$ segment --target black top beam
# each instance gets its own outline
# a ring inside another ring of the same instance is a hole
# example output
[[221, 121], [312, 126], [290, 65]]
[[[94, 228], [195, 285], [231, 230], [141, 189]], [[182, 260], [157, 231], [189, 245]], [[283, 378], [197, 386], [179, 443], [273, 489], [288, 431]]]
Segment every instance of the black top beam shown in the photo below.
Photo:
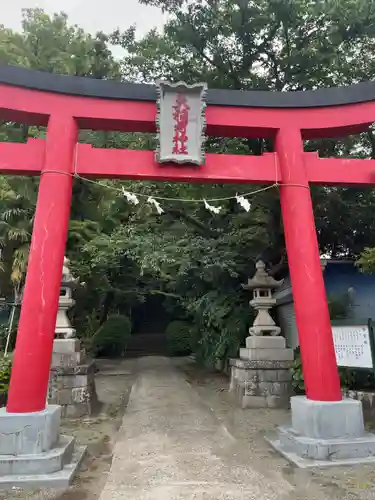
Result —
[[[70, 95], [119, 100], [148, 101], [156, 101], [156, 90], [153, 85], [137, 84], [107, 80], [100, 80], [92, 78], [61, 75], [27, 69], [25, 68], [0, 64], [0, 83], [24, 88]], [[375, 82], [365, 82], [347, 87], [329, 88], [312, 91], [281, 92], [261, 91], [251, 91], [212, 89], [208, 91], [207, 101], [209, 105], [266, 108], [305, 108], [335, 106], [373, 101], [375, 100]]]

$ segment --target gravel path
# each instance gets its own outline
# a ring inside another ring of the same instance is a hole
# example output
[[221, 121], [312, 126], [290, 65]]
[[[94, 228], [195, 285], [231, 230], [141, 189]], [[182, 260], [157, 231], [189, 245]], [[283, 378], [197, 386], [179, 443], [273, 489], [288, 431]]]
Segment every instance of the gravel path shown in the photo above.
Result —
[[263, 439], [264, 435], [289, 419], [288, 411], [272, 410], [241, 410], [227, 391], [229, 382], [224, 375], [198, 368], [191, 360], [148, 357], [131, 360], [98, 361], [99, 372], [96, 376], [97, 392], [103, 404], [100, 414], [90, 419], [82, 420], [63, 420], [62, 429], [64, 433], [76, 436], [78, 443], [87, 445], [89, 453], [73, 485], [65, 492], [43, 490], [0, 492], [0, 500], [186, 500], [235, 500], [239, 499], [276, 500], [375, 500], [375, 468], [368, 466], [307, 470], [296, 469], [271, 449]]
[[375, 500], [375, 470], [373, 466], [342, 467], [323, 469], [302, 470], [294, 467], [270, 448], [263, 438], [267, 433], [289, 420], [289, 412], [280, 410], [269, 410], [263, 409], [241, 410], [227, 391], [228, 387], [228, 379], [224, 375], [200, 369], [194, 364], [182, 360], [177, 364], [191, 386], [229, 432], [241, 445], [239, 446], [243, 459], [255, 469], [267, 477], [282, 476], [292, 488], [282, 500]]
[[176, 368], [172, 360], [165, 358], [148, 358], [140, 360], [139, 375], [133, 388], [114, 451], [114, 458], [108, 479], [100, 500], [141, 500], [200, 499], [215, 500], [234, 499], [280, 500], [293, 489], [280, 472], [265, 475], [257, 469], [244, 453], [244, 446], [230, 432], [191, 385], [187, 383], [185, 374]]

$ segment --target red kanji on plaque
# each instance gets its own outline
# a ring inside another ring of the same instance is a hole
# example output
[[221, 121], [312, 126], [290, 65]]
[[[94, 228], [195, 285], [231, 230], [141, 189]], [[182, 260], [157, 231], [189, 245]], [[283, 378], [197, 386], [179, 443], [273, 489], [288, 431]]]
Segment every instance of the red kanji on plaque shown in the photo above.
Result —
[[173, 140], [174, 146], [172, 152], [174, 154], [188, 154], [188, 150], [187, 145], [188, 141], [187, 130], [189, 116], [189, 112], [190, 108], [188, 104], [186, 96], [182, 93], [178, 93], [176, 99], [176, 103], [173, 107], [173, 118], [175, 123], [174, 128], [174, 136]]

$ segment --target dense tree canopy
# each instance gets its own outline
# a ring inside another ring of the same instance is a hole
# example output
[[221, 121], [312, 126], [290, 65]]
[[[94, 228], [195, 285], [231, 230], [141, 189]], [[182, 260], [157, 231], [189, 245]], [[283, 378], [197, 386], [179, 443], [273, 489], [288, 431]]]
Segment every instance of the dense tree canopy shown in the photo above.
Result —
[[[213, 215], [200, 203], [161, 201], [165, 213], [160, 217], [146, 201], [148, 195], [182, 199], [225, 198], [256, 189], [250, 186], [160, 184], [133, 182], [123, 183], [127, 190], [145, 195], [140, 205], [132, 206], [121, 195], [121, 184], [108, 181], [98, 185], [75, 180], [71, 224], [67, 249], [75, 270], [87, 284], [79, 293], [75, 322], [82, 335], [91, 336], [108, 315], [118, 311], [132, 317], [152, 297], [158, 297], [171, 319], [185, 319], [192, 325], [196, 350], [206, 359], [213, 361], [233, 353], [246, 334], [250, 313], [240, 284], [253, 272], [255, 259], [263, 256], [274, 273], [279, 272], [285, 259], [283, 232], [277, 189], [266, 191], [250, 198], [253, 208], [247, 213], [233, 200], [215, 202], [223, 208], [219, 215]], [[0, 61], [53, 72], [101, 78], [115, 78], [148, 83], [160, 78], [192, 82], [205, 81], [212, 87], [282, 91], [314, 89], [325, 86], [344, 85], [375, 78], [375, 4], [366, 0], [328, 0], [324, 2], [307, 0], [141, 0], [146, 4], [159, 6], [169, 14], [163, 33], [154, 30], [139, 40], [134, 27], [108, 34], [91, 35], [70, 24], [64, 13], [49, 17], [41, 9], [26, 10], [21, 34], [0, 26]], [[316, 220], [321, 251], [336, 256], [359, 256], [365, 247], [375, 247], [375, 203], [373, 192], [355, 189], [319, 188], [313, 191]], [[23, 284], [37, 190], [38, 179], [2, 178], [0, 182], [0, 241], [2, 248], [1, 293], [8, 293], [8, 284]], [[305, 143], [306, 150], [317, 150], [321, 156], [375, 157], [375, 137], [370, 129], [360, 136]], [[101, 147], [154, 149], [154, 137], [150, 135], [81, 131], [80, 140]], [[210, 138], [207, 145], [209, 151], [259, 155], [273, 148], [271, 141]], [[2, 123], [0, 129], [0, 140], [23, 141], [32, 136], [43, 136], [45, 130], [20, 124]], [[122, 46], [125, 56], [115, 61], [109, 44]]]

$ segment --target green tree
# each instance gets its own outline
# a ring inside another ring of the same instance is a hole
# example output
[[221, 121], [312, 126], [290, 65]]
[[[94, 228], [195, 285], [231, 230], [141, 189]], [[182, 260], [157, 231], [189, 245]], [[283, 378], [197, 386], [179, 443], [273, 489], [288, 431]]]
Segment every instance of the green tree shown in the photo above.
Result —
[[124, 33], [115, 32], [112, 39], [127, 49], [129, 53], [124, 60], [125, 71], [132, 77], [148, 81], [158, 78], [184, 79], [196, 81], [205, 80], [213, 87], [279, 90], [303, 90], [326, 86], [350, 84], [355, 81], [368, 80], [374, 72], [374, 58], [368, 55], [374, 52], [375, 6], [365, 0], [328, 0], [324, 2], [307, 0], [262, 0], [255, 2], [248, 0], [140, 0], [145, 4], [161, 7], [170, 16], [162, 34], [152, 31], [138, 42], [135, 37], [135, 31], [132, 27]]
[[[24, 9], [23, 14], [22, 33], [15, 32], [0, 25], [0, 62], [23, 66], [44, 71], [98, 78], [119, 78], [119, 64], [114, 59], [110, 50], [107, 37], [102, 33], [98, 33], [94, 36], [84, 32], [81, 28], [69, 24], [66, 14], [62, 13], [49, 16], [41, 9]], [[2, 292], [7, 294], [11, 285], [18, 289], [22, 288], [26, 268], [38, 187], [38, 179], [13, 177], [0, 177], [0, 234], [2, 250]], [[79, 247], [99, 232], [99, 221], [102, 217], [103, 199], [109, 198], [104, 195], [104, 189], [99, 186], [88, 185], [75, 181], [71, 221], [68, 244], [68, 251], [74, 254], [79, 252]], [[0, 126], [0, 137], [1, 141], [24, 142], [31, 137], [44, 137], [45, 129], [17, 123], [2, 122]]]
[[[324, 2], [307, 0], [262, 0], [255, 2], [248, 0], [140, 0], [145, 4], [157, 6], [169, 14], [163, 33], [152, 31], [140, 40], [136, 38], [134, 26], [123, 33], [116, 31], [111, 38], [112, 42], [119, 44], [127, 51], [121, 68], [128, 79], [149, 82], [164, 78], [174, 81], [183, 80], [190, 82], [205, 81], [212, 87], [239, 89], [290, 91], [345, 85], [373, 79], [375, 72], [375, 60], [374, 56], [375, 4], [364, 0], [328, 0]], [[314, 188], [315, 212], [321, 250], [335, 255], [358, 256], [365, 244], [375, 244], [371, 235], [375, 234], [374, 201], [372, 192], [338, 188]], [[336, 156], [375, 157], [375, 140], [371, 127], [366, 133], [342, 139], [313, 141], [306, 142], [306, 150], [319, 152], [320, 156]], [[283, 254], [283, 233], [277, 195], [271, 193], [266, 198], [271, 215], [270, 231], [273, 237], [271, 253], [277, 261]], [[273, 145], [264, 140], [230, 141], [218, 140], [220, 151], [256, 154], [272, 150]], [[353, 222], [349, 225], [347, 213]]]
[[52, 73], [67, 74], [97, 78], [120, 77], [118, 64], [114, 59], [108, 45], [108, 39], [101, 31], [94, 36], [85, 32], [82, 28], [69, 24], [67, 15], [63, 13], [55, 14], [51, 17], [40, 8], [23, 9], [22, 32], [20, 33], [7, 29], [0, 24], [0, 62], [27, 67]]
[[[210, 362], [235, 354], [251, 320], [247, 304], [248, 298], [239, 285], [254, 271], [254, 261], [261, 256], [269, 262], [273, 273], [280, 270], [285, 253], [278, 195], [276, 190], [265, 191], [253, 198], [251, 212], [244, 212], [233, 199], [215, 203], [223, 208], [217, 216], [205, 209], [203, 203], [183, 203], [176, 201], [161, 201], [165, 213], [159, 217], [147, 200], [148, 195], [180, 199], [227, 198], [244, 191], [252, 192], [252, 187], [237, 186], [126, 182], [118, 183], [107, 181], [101, 186], [75, 182], [68, 251], [74, 270], [87, 285], [78, 292], [75, 322], [78, 330], [90, 336], [111, 314], [121, 314], [131, 317], [133, 309], [153, 294], [164, 298], [164, 307], [173, 319], [191, 323], [197, 336], [193, 343], [201, 358]], [[40, 9], [24, 11], [23, 33], [18, 34], [4, 28], [0, 28], [0, 61], [48, 71], [101, 78], [119, 78], [149, 83], [159, 78], [192, 82], [205, 81], [212, 87], [238, 89], [303, 90], [367, 80], [374, 76], [374, 36], [375, 4], [362, 0], [329, 0], [325, 1], [291, 0], [144, 0], [145, 4], [157, 5], [169, 13], [162, 35], [155, 30], [138, 40], [134, 26], [124, 32], [117, 31], [109, 37], [103, 34], [90, 36], [76, 26], [70, 26], [64, 13], [49, 17]], [[313, 193], [321, 250], [336, 255], [358, 256], [365, 246], [375, 246], [374, 200], [371, 192], [338, 188], [318, 188]], [[311, 141], [306, 144], [306, 150], [317, 150], [321, 156], [340, 156], [375, 157], [375, 140], [371, 129], [363, 134], [338, 140]], [[101, 147], [154, 149], [156, 139], [151, 135], [81, 131], [80, 140]], [[218, 153], [257, 154], [272, 150], [272, 142], [263, 140], [209, 138], [207, 150]], [[16, 124], [3, 124], [0, 130], [1, 140], [25, 141], [30, 136], [42, 135], [45, 131]], [[142, 195], [140, 205], [131, 206], [119, 193], [122, 187]], [[109, 51], [109, 43], [122, 45], [126, 54], [119, 65]], [[3, 224], [4, 253], [12, 248]], [[12, 218], [14, 227], [21, 223], [29, 227], [23, 218]], [[31, 199], [22, 201], [21, 208], [26, 210]], [[3, 198], [5, 210], [14, 202]]]
[[7, 178], [1, 177], [0, 182], [0, 239], [3, 251], [2, 252], [3, 272], [8, 272], [12, 284], [18, 288], [22, 285], [28, 256], [29, 244], [31, 238], [33, 217], [36, 198], [36, 181], [32, 178], [27, 178], [20, 180], [16, 178]]
[[[374, 78], [374, 47], [375, 5], [364, 0], [328, 0], [324, 2], [304, 0], [262, 0], [258, 2], [247, 0], [141, 0], [146, 4], [161, 7], [169, 16], [162, 34], [154, 30], [137, 40], [134, 26], [124, 32], [115, 31], [110, 40], [126, 49], [122, 64], [123, 76], [133, 81], [149, 83], [161, 78], [173, 81], [184, 80], [190, 82], [206, 81], [210, 87], [280, 91], [306, 90], [339, 85], [346, 85]], [[278, 195], [271, 191], [255, 197], [251, 214], [238, 213], [232, 203], [224, 203], [225, 211], [213, 219], [211, 214], [195, 208], [189, 210], [189, 216], [178, 206], [171, 207], [161, 221], [143, 233], [140, 223], [131, 238], [121, 237], [127, 251], [140, 267], [166, 281], [164, 287], [183, 297], [179, 302], [186, 314], [192, 314], [202, 327], [199, 342], [205, 357], [221, 357], [223, 346], [236, 344], [231, 334], [235, 331], [229, 320], [235, 318], [234, 302], [244, 300], [237, 289], [242, 278], [250, 273], [253, 260], [261, 255], [275, 264], [281, 263], [285, 253]], [[312, 191], [321, 251], [336, 256], [358, 256], [362, 249], [372, 241], [375, 228], [373, 195], [370, 191], [336, 188], [317, 188]], [[321, 156], [336, 156], [375, 157], [375, 139], [370, 128], [366, 133], [342, 139], [310, 141], [305, 145], [307, 151], [318, 151]], [[209, 151], [243, 154], [261, 154], [274, 146], [268, 141], [209, 138]], [[190, 193], [188, 197], [218, 197], [234, 193], [230, 187], [218, 186], [200, 189], [196, 186], [184, 189], [179, 186], [166, 186], [151, 192], [172, 194]], [[252, 234], [249, 243], [245, 229], [260, 226], [264, 232], [260, 242]], [[174, 223], [170, 224], [176, 240], [170, 243], [165, 231], [171, 212], [174, 216]], [[243, 263], [244, 250], [248, 259], [248, 266]], [[217, 231], [222, 231], [218, 239], [212, 236]], [[222, 306], [231, 301], [229, 310]], [[224, 265], [213, 264], [215, 259]], [[238, 315], [244, 319], [247, 312]], [[246, 318], [241, 327], [243, 333]]]

